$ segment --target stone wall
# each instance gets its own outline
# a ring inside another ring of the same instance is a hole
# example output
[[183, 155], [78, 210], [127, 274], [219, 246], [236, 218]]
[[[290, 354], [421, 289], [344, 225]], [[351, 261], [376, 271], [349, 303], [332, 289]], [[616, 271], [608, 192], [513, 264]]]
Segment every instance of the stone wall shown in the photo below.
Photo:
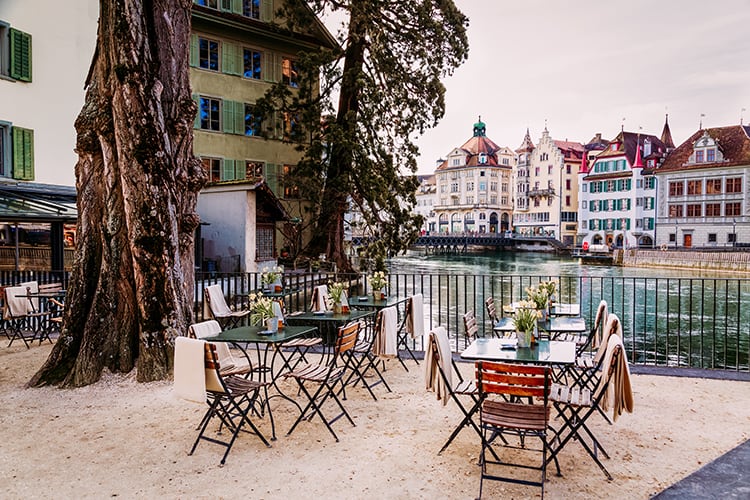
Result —
[[669, 249], [664, 251], [656, 250], [628, 249], [630, 250], [616, 250], [620, 255], [615, 254], [615, 262], [626, 267], [660, 267], [683, 268], [695, 270], [712, 270], [750, 273], [750, 252], [741, 251], [731, 252], [690, 251]]

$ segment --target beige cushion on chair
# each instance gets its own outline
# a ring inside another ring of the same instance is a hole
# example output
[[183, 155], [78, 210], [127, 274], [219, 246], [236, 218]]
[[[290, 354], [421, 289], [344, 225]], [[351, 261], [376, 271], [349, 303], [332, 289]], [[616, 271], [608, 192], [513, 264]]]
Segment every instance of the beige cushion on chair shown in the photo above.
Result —
[[201, 403], [205, 403], [206, 399], [206, 393], [204, 367], [205, 352], [204, 341], [180, 336], [175, 339], [174, 380], [174, 386], [175, 394], [179, 397], [186, 400]]
[[[251, 368], [247, 360], [236, 359], [232, 354], [227, 342], [211, 342], [215, 345], [217, 357], [221, 368], [222, 375], [242, 374], [250, 372]], [[202, 339], [218, 335], [222, 330], [220, 324], [215, 320], [208, 320], [190, 325], [189, 330], [189, 335], [198, 339]]]

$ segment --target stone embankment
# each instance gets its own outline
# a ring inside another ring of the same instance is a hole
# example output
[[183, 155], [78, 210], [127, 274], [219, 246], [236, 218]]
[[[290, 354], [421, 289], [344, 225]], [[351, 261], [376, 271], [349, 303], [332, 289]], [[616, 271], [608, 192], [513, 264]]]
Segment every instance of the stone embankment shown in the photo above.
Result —
[[672, 249], [658, 250], [627, 249], [629, 250], [615, 250], [614, 263], [626, 267], [659, 267], [682, 268], [694, 270], [726, 271], [731, 272], [750, 273], [750, 252], [741, 251], [729, 252], [714, 252], [694, 250], [679, 250]]

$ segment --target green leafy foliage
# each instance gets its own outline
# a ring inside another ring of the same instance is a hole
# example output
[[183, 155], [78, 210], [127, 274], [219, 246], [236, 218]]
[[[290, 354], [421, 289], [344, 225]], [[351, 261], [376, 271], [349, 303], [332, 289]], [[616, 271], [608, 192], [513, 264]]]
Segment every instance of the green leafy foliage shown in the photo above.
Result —
[[445, 110], [445, 89], [441, 81], [466, 59], [468, 52], [466, 32], [468, 21], [451, 0], [415, 0], [404, 2], [377, 0], [286, 0], [276, 17], [287, 20], [279, 29], [304, 30], [315, 25], [314, 16], [324, 12], [347, 16], [338, 37], [339, 46], [298, 53], [295, 60], [300, 82], [298, 90], [279, 83], [257, 103], [258, 113], [292, 113], [299, 118], [299, 126], [285, 139], [298, 144], [303, 157], [285, 181], [299, 186], [301, 197], [310, 201], [308, 217], [313, 222], [312, 239], [306, 253], [313, 256], [323, 252], [343, 270], [351, 267], [343, 247], [347, 210], [359, 214], [354, 232], [371, 236], [363, 253], [365, 268], [383, 269], [385, 257], [404, 251], [418, 236], [423, 219], [414, 213], [418, 148], [413, 141], [443, 118]]

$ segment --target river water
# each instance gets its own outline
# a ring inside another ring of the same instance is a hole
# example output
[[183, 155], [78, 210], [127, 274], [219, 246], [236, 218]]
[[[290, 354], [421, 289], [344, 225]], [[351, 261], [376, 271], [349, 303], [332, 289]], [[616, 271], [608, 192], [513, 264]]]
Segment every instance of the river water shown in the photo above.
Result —
[[610, 309], [622, 319], [624, 338], [630, 361], [646, 364], [728, 369], [747, 371], [750, 346], [750, 278], [719, 272], [696, 272], [680, 269], [652, 268], [629, 268], [617, 266], [582, 264], [578, 259], [542, 253], [501, 252], [497, 253], [454, 255], [429, 255], [413, 252], [389, 261], [389, 273], [406, 277], [396, 285], [401, 293], [421, 290], [432, 305], [429, 314], [433, 325], [444, 324], [454, 336], [456, 349], [461, 350], [462, 314], [469, 309], [474, 309], [481, 324], [485, 297], [493, 296], [500, 304], [523, 298], [524, 287], [536, 281], [560, 278], [560, 301], [581, 303], [583, 316], [590, 322], [600, 300], [607, 300]]

